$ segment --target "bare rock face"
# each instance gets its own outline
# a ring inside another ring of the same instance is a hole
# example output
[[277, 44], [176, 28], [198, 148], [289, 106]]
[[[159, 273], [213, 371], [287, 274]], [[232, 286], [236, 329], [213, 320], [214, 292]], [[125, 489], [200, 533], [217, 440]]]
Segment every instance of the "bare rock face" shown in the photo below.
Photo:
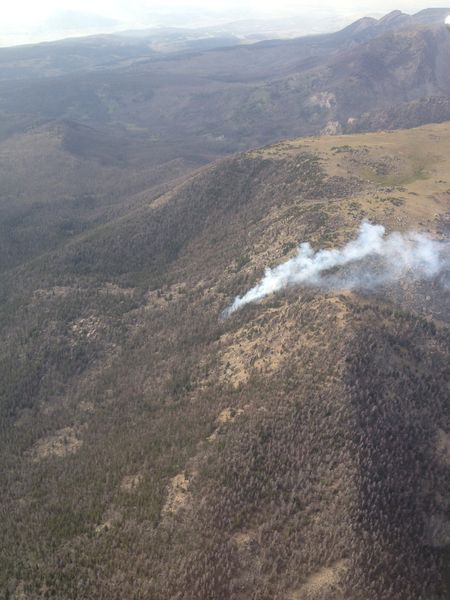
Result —
[[342, 134], [342, 127], [339, 121], [328, 121], [324, 128], [321, 130], [320, 135], [338, 135]]
[[434, 122], [438, 123], [450, 120], [450, 99], [446, 96], [439, 96], [435, 97], [427, 97], [409, 102], [405, 102], [397, 104], [380, 111], [368, 112], [364, 113], [358, 117], [349, 117], [346, 124], [345, 129], [346, 133], [362, 131], [393, 130], [399, 128], [406, 128], [419, 126], [429, 122]]

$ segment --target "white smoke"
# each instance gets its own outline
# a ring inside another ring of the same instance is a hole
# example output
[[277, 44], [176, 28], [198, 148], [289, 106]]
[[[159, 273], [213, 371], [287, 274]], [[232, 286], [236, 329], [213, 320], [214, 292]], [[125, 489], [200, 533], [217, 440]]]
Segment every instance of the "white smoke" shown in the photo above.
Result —
[[[358, 237], [337, 249], [325, 249], [315, 252], [309, 243], [303, 243], [299, 246], [296, 256], [273, 269], [267, 268], [263, 277], [258, 284], [242, 296], [237, 296], [229, 307], [224, 311], [223, 316], [227, 317], [247, 304], [258, 300], [287, 287], [300, 284], [323, 287], [329, 289], [345, 289], [368, 288], [383, 284], [409, 274], [415, 279], [422, 280], [436, 276], [449, 262], [449, 243], [432, 239], [428, 235], [415, 232], [401, 233], [395, 232], [385, 236], [385, 227], [364, 221], [360, 226]], [[329, 270], [345, 267], [338, 272]]]

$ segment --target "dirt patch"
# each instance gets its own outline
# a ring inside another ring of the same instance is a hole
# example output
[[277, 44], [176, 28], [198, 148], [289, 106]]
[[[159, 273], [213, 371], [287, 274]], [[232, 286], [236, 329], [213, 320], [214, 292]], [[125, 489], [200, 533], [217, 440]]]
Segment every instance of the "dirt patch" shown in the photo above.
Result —
[[216, 421], [218, 426], [214, 432], [208, 437], [208, 441], [212, 442], [217, 438], [224, 425], [226, 425], [234, 422], [238, 416], [244, 413], [244, 409], [238, 408], [239, 409], [230, 408], [230, 407], [223, 410], [219, 415]]
[[27, 595], [25, 591], [25, 584], [21, 581], [17, 586], [13, 593], [11, 597], [11, 600], [27, 600]]
[[89, 339], [97, 337], [101, 324], [100, 319], [92, 315], [86, 318], [81, 318], [76, 321], [71, 325], [70, 329], [74, 338], [85, 338]]
[[175, 476], [170, 482], [168, 488], [168, 496], [162, 512], [165, 516], [177, 514], [179, 511], [187, 506], [191, 497], [189, 490], [190, 481], [184, 472]]
[[40, 461], [52, 457], [57, 457], [61, 458], [77, 452], [81, 447], [83, 442], [78, 436], [77, 432], [74, 427], [66, 427], [47, 437], [37, 441], [31, 452], [34, 461]]
[[143, 480], [143, 477], [140, 473], [135, 475], [131, 475], [125, 476], [122, 480], [120, 487], [122, 492], [130, 494], [135, 492]]
[[337, 600], [343, 598], [340, 583], [341, 579], [347, 568], [347, 563], [344, 559], [329, 567], [324, 567], [312, 574], [302, 586], [299, 590], [294, 591], [290, 596], [290, 600], [326, 600], [330, 598]]
[[249, 544], [252, 538], [251, 534], [249, 533], [239, 532], [233, 536], [234, 541], [236, 542], [239, 547], [245, 546]]
[[219, 415], [217, 419], [218, 424], [223, 424], [227, 423], [234, 422], [237, 416], [238, 416], [244, 412], [243, 409], [241, 409], [225, 408]]
[[79, 410], [86, 413], [92, 413], [95, 411], [95, 407], [94, 403], [90, 401], [82, 400], [78, 405]]

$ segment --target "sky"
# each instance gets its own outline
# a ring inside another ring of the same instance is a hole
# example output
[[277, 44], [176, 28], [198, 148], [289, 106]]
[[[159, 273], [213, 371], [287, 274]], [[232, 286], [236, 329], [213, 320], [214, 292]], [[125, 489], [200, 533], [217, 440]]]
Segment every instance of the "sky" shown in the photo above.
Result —
[[450, 6], [450, 1], [426, 3], [415, 0], [399, 0], [393, 5], [391, 0], [362, 0], [356, 3], [351, 0], [342, 0], [337, 3], [330, 0], [311, 0], [304, 2], [288, 0], [187, 0], [99, 0], [17, 0], [3, 3], [1, 15], [0, 42], [1, 46], [55, 39], [78, 35], [116, 31], [126, 29], [166, 26], [189, 27], [217, 24], [245, 19], [301, 18], [317, 32], [340, 28], [362, 16], [381, 16], [395, 8], [411, 14], [425, 8]]

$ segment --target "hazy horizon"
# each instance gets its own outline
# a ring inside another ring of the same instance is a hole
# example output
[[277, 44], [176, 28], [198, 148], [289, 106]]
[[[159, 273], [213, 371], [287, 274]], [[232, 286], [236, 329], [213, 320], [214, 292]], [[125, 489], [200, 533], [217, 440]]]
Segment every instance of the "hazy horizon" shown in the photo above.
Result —
[[[259, 2], [248, 0], [241, 2], [218, 2], [212, 6], [204, 0], [183, 1], [163, 3], [141, 0], [131, 0], [127, 3], [122, 0], [109, 1], [99, 0], [74, 2], [67, 0], [60, 2], [53, 0], [45, 0], [37, 5], [27, 0], [23, 0], [4, 8], [2, 13], [3, 25], [0, 34], [0, 47], [48, 41], [95, 34], [110, 33], [132, 29], [158, 28], [167, 27], [194, 28], [220, 26], [238, 21], [262, 20], [273, 22], [273, 28], [268, 27], [268, 31], [279, 31], [280, 35], [318, 33], [337, 30], [364, 16], [380, 17], [396, 8], [410, 15], [426, 8], [446, 8], [449, 2], [424, 3], [413, 1], [398, 1], [395, 6], [383, 0], [377, 3], [369, 1], [355, 4], [347, 0], [337, 5], [326, 0], [321, 0], [313, 4], [298, 4], [289, 0], [281, 0], [276, 3], [270, 0]], [[291, 31], [281, 22], [282, 18], [292, 20]]]

